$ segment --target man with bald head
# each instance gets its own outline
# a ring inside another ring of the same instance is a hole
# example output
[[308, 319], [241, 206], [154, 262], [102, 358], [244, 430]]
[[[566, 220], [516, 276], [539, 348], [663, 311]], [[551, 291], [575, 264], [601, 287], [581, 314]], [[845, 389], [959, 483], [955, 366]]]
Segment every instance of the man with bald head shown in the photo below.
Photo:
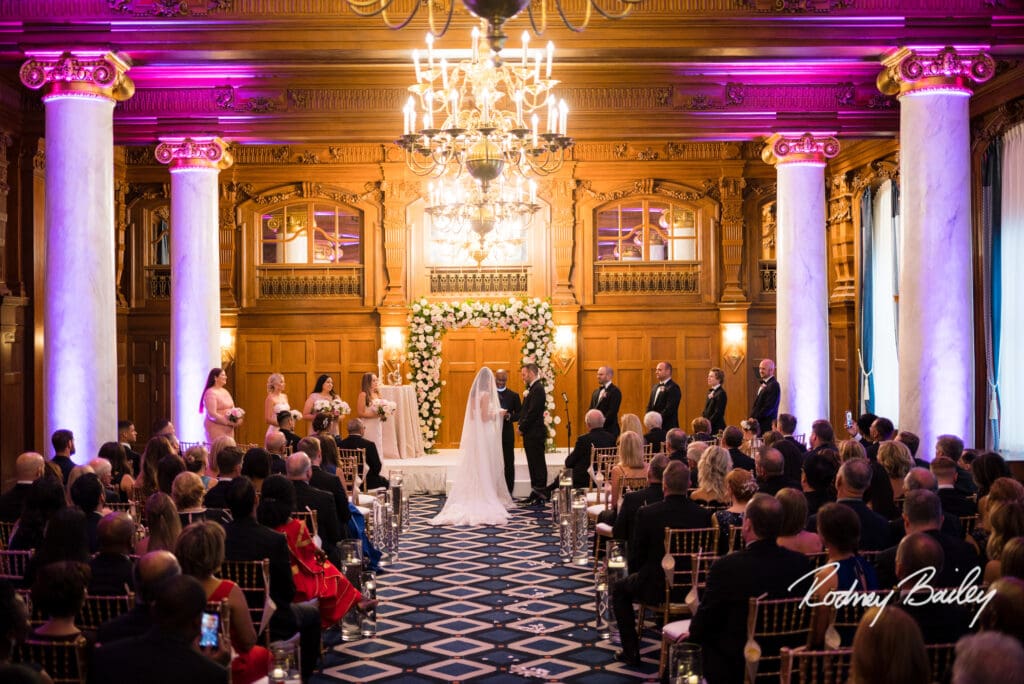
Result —
[[133, 570], [136, 604], [129, 612], [100, 625], [97, 636], [98, 642], [105, 644], [139, 635], [149, 630], [153, 624], [151, 613], [152, 604], [156, 597], [159, 587], [170, 578], [181, 574], [181, 569], [175, 556], [167, 550], [148, 552], [138, 559]]
[[130, 556], [134, 551], [135, 524], [129, 516], [122, 512], [112, 512], [103, 517], [97, 525], [97, 537], [99, 550], [89, 563], [92, 575], [88, 587], [88, 593], [94, 595], [122, 595], [129, 591], [134, 591], [133, 569], [134, 565]]
[[265, 448], [271, 457], [271, 472], [277, 474], [285, 474], [285, 463], [288, 453], [287, 446], [288, 444], [286, 436], [279, 430], [268, 433], [265, 438]]
[[612, 382], [614, 371], [610, 367], [602, 366], [597, 371], [597, 380], [600, 386], [592, 393], [589, 409], [597, 409], [604, 415], [604, 429], [614, 437], [618, 437], [620, 430], [618, 422], [618, 415], [622, 398], [621, 390]]
[[[591, 451], [593, 447], [604, 448], [615, 446], [615, 439], [605, 428], [605, 417], [599, 409], [590, 409], [585, 415], [585, 422], [589, 431], [577, 438], [574, 448], [565, 459], [565, 467], [572, 470], [573, 488], [587, 488], [590, 484]], [[549, 493], [555, 490], [558, 486], [558, 477], [546, 488]]]
[[[901, 596], [900, 605], [918, 624], [926, 644], [943, 644], [954, 643], [967, 633], [972, 616], [963, 604], [928, 601], [930, 589], [924, 589], [919, 592]], [[897, 581], [906, 589], [924, 583], [925, 574], [914, 574], [935, 571], [935, 578], [926, 582], [932, 587], [946, 586], [938, 583], [946, 564], [943, 547], [935, 538], [925, 532], [915, 532], [904, 537], [897, 548], [895, 556], [895, 572]]]
[[495, 373], [495, 381], [500, 407], [505, 412], [502, 418], [502, 447], [505, 481], [511, 497], [515, 481], [514, 456], [514, 447], [515, 429], [522, 406], [522, 402], [518, 393], [508, 389], [507, 383], [509, 378], [508, 371], [504, 369], [498, 369]]
[[7, 522], [13, 522], [19, 519], [21, 515], [24, 501], [33, 482], [44, 474], [45, 460], [43, 456], [36, 452], [24, 452], [17, 458], [15, 466], [16, 483], [0, 496], [0, 521]]
[[780, 386], [775, 377], [775, 365], [773, 360], [766, 358], [760, 362], [758, 369], [760, 378], [760, 382], [751, 411], [750, 416], [760, 424], [760, 434], [770, 431], [773, 421], [777, 419], [780, 400]]
[[794, 488], [799, 490], [801, 486], [799, 482], [787, 478], [784, 473], [785, 459], [780, 451], [771, 447], [763, 447], [755, 453], [755, 472], [758, 483], [759, 491], [773, 496], [780, 490], [784, 488]]
[[310, 484], [312, 473], [312, 464], [308, 455], [300, 451], [289, 456], [286, 463], [286, 477], [293, 482], [296, 494], [296, 511], [312, 510], [317, 512], [318, 529], [324, 551], [335, 565], [340, 565], [340, 556], [336, 544], [345, 537], [337, 515], [334, 498], [330, 493], [317, 489]]

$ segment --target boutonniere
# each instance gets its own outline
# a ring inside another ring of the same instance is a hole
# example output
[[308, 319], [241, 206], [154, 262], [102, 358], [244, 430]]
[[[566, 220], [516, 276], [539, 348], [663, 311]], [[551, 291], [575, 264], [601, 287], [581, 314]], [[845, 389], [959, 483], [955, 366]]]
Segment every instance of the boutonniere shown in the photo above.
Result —
[[713, 398], [714, 394], [714, 390], [710, 390], [707, 396], [708, 400], [709, 399]]
[[523, 392], [523, 396], [524, 398], [528, 395], [529, 391], [529, 387], [526, 387]]

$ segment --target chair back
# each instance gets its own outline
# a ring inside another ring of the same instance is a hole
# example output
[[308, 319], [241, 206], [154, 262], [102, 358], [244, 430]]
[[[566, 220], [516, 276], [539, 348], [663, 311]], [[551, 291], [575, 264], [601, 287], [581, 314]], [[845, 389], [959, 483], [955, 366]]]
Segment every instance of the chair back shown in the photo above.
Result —
[[6, 550], [8, 546], [11, 537], [13, 533], [16, 522], [0, 521], [0, 550]]
[[240, 589], [245, 597], [252, 621], [258, 632], [262, 631], [264, 627], [264, 613], [270, 597], [269, 592], [269, 559], [247, 561], [235, 560], [226, 560], [222, 563], [220, 574], [222, 578], [234, 582]]
[[31, 550], [4, 550], [0, 552], [0, 580], [8, 580], [17, 586], [21, 584], [24, 579], [29, 562], [32, 557], [34, 552]]
[[872, 605], [885, 605], [880, 603], [890, 594], [890, 590], [876, 590], [853, 592], [852, 600], [839, 607], [831, 607], [830, 611], [832, 623], [842, 640], [842, 646], [847, 647], [852, 646], [852, 640], [861, 619]]
[[645, 442], [643, 453], [643, 460], [645, 465], [649, 465], [653, 459], [654, 456], [659, 452], [657, 448], [660, 445], [652, 444], [646, 444]]
[[712, 563], [718, 559], [718, 541], [719, 529], [715, 527], [707, 528], [679, 529], [669, 528], [665, 530], [665, 547], [666, 553], [662, 561], [666, 582], [666, 595], [663, 610], [666, 624], [674, 614], [685, 614], [690, 610], [685, 604], [694, 605], [694, 600], [706, 583], [706, 575]]
[[365, 476], [366, 471], [365, 466], [365, 449], [360, 448], [358, 449], [338, 449], [339, 455], [339, 459], [354, 459], [356, 464], [356, 471], [359, 477], [359, 490], [364, 492], [367, 491]]
[[952, 670], [955, 657], [955, 643], [948, 644], [926, 644], [925, 648], [927, 653], [931, 669], [931, 673], [932, 681], [939, 682], [947, 682], [951, 680], [952, 676]]
[[959, 516], [962, 534], [965, 539], [973, 532], [976, 527], [978, 519], [978, 515], [976, 513], [975, 515]]
[[844, 684], [848, 681], [852, 657], [852, 649], [848, 648], [822, 651], [811, 651], [800, 648], [792, 649], [784, 647], [780, 650], [781, 658], [781, 684]]
[[86, 595], [83, 605], [76, 619], [76, 626], [83, 630], [97, 630], [99, 626], [130, 611], [135, 603], [135, 593], [129, 592], [123, 595]]
[[612, 447], [592, 447], [591, 458], [591, 465], [595, 476], [600, 475], [602, 484], [610, 482], [610, 472], [618, 457], [618, 447], [614, 446]]
[[750, 648], [746, 648], [745, 652], [750, 659], [745, 662], [745, 683], [750, 684], [757, 682], [778, 682], [781, 671], [781, 660], [780, 649], [784, 647], [793, 648], [806, 645], [809, 637], [811, 616], [812, 612], [802, 605], [803, 598], [769, 599], [762, 597], [750, 597], [748, 607], [748, 647], [753, 641], [757, 645], [760, 657], [754, 658]]
[[294, 511], [290, 517], [302, 521], [311, 537], [318, 537], [318, 519], [316, 510], [307, 507], [306, 509]]
[[39, 664], [47, 673], [55, 684], [86, 684], [86, 675], [87, 657], [86, 653], [87, 643], [85, 638], [81, 636], [73, 641], [48, 641], [29, 639], [14, 648], [12, 654], [12, 661], [16, 663]]
[[363, 449], [351, 450], [342, 450], [345, 455], [339, 454], [338, 473], [342, 480], [343, 488], [351, 500], [358, 501], [358, 494], [360, 490], [361, 471], [360, 464], [360, 458], [358, 454], [352, 452], [363, 452]]

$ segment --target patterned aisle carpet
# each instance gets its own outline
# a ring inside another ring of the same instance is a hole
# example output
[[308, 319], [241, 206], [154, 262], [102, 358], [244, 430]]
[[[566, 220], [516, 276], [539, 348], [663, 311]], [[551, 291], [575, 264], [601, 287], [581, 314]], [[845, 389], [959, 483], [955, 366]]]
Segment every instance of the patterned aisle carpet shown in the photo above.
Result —
[[595, 629], [593, 577], [591, 567], [581, 568], [561, 563], [548, 509], [515, 509], [508, 527], [433, 527], [428, 524], [444, 502], [442, 496], [416, 496], [411, 499], [411, 524], [402, 537], [399, 561], [386, 566], [378, 581], [380, 602], [377, 637], [346, 643], [335, 642], [324, 658], [322, 674], [314, 678], [316, 684], [331, 682], [503, 682], [552, 681], [598, 683], [651, 681], [657, 678], [659, 643], [653, 629], [648, 629], [642, 648], [645, 661], [641, 670], [634, 670], [612, 659], [616, 648]]

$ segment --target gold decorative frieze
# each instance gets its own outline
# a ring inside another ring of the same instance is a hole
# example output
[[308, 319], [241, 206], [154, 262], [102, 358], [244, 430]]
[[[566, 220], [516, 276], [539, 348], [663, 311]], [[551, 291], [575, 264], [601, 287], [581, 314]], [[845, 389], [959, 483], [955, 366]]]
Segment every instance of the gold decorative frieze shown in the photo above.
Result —
[[161, 143], [156, 147], [154, 155], [161, 164], [169, 164], [172, 169], [183, 168], [204, 168], [222, 170], [230, 167], [234, 161], [228, 149], [228, 144], [223, 139], [216, 137], [161, 137]]
[[663, 143], [632, 143], [628, 142], [578, 143], [573, 147], [573, 158], [577, 161], [709, 161], [751, 159], [758, 159], [759, 148], [743, 142], [702, 142], [688, 143], [671, 141]]
[[131, 61], [126, 55], [110, 52], [88, 51], [67, 51], [60, 53], [49, 52], [29, 53], [30, 59], [21, 66], [20, 77], [23, 84], [33, 90], [45, 88], [44, 99], [51, 96], [72, 94], [87, 97], [100, 97], [118, 101], [128, 100], [134, 93], [134, 84], [126, 72], [131, 68]]
[[314, 297], [361, 297], [363, 290], [363, 272], [361, 266], [348, 268], [344, 272], [319, 275], [288, 273], [279, 274], [262, 268], [257, 275], [259, 297], [264, 299]]
[[560, 94], [567, 102], [572, 111], [599, 111], [608, 110], [639, 111], [665, 109], [671, 109], [673, 102], [673, 89], [671, 85], [648, 87], [630, 87], [568, 88], [560, 90]]
[[594, 286], [596, 295], [645, 294], [700, 294], [700, 262], [676, 262], [661, 268], [653, 268], [648, 265], [594, 264]]
[[763, 161], [769, 165], [792, 164], [825, 164], [827, 160], [838, 155], [840, 147], [839, 141], [832, 134], [806, 133], [799, 135], [775, 133], [766, 140], [762, 155]]
[[[851, 82], [828, 84], [748, 84], [732, 82], [722, 86], [700, 87], [696, 90], [682, 86], [675, 86], [673, 107], [680, 110], [699, 111], [717, 110], [764, 111], [827, 111], [854, 107], [858, 104], [857, 87]], [[863, 98], [871, 97], [864, 93]]]
[[475, 270], [431, 268], [429, 272], [429, 293], [439, 295], [520, 295], [529, 292], [529, 273], [524, 269], [490, 268]]
[[971, 82], [982, 83], [992, 78], [995, 73], [996, 65], [992, 57], [983, 51], [962, 55], [954, 46], [947, 46], [938, 51], [905, 47], [893, 52], [882, 60], [883, 68], [877, 79], [878, 90], [887, 95], [904, 95], [908, 93], [929, 90], [957, 90], [968, 93], [972, 92]]
[[699, 189], [681, 189], [663, 184], [651, 178], [634, 180], [631, 186], [618, 190], [607, 192], [601, 192], [594, 190], [592, 181], [580, 181], [578, 189], [601, 202], [609, 202], [639, 195], [658, 195], [685, 202], [693, 202], [708, 197], [715, 199], [719, 198], [720, 188], [718, 182], [707, 178]]

